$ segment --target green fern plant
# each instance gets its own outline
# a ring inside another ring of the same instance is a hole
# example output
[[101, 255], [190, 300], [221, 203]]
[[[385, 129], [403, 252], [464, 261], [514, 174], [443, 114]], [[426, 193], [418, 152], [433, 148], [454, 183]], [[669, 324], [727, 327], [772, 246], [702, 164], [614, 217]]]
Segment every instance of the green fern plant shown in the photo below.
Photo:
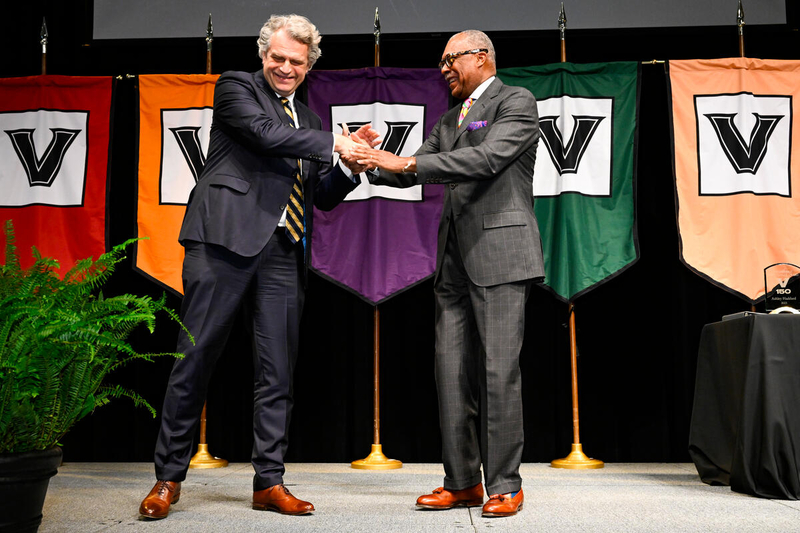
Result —
[[11, 220], [5, 223], [5, 265], [0, 267], [0, 454], [46, 449], [55, 445], [76, 422], [113, 398], [126, 397], [156, 415], [152, 406], [135, 392], [122, 387], [102, 383], [108, 373], [136, 359], [150, 361], [159, 356], [184, 357], [177, 353], [137, 353], [126, 340], [134, 328], [143, 325], [154, 332], [156, 313], [165, 313], [184, 328], [175, 312], [165, 305], [165, 295], [156, 300], [146, 296], [123, 295], [106, 298], [98, 290], [110, 277], [118, 263], [124, 259], [124, 250], [135, 238], [117, 246], [94, 261], [87, 259], [81, 260], [61, 278], [56, 272], [58, 261], [41, 256], [37, 249], [33, 248], [34, 264], [28, 269], [21, 268]]

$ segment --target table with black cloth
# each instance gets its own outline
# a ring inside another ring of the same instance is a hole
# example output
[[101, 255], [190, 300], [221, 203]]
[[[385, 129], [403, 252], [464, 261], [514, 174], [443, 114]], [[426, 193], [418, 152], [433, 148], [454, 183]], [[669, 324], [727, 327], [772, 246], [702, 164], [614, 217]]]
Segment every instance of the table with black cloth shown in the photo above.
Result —
[[800, 356], [800, 315], [782, 314], [771, 315], [751, 314], [746, 316], [705, 325], [702, 331], [698, 357], [696, 382], [689, 441], [689, 453], [703, 482], [714, 485], [730, 485], [734, 491], [767, 498], [800, 500]]

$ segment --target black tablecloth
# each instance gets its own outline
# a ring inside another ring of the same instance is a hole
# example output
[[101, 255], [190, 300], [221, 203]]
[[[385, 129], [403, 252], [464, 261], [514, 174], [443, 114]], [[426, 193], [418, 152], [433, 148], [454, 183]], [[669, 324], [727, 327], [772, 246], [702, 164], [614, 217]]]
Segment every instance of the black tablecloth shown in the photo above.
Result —
[[701, 478], [705, 483], [730, 485], [735, 491], [768, 498], [799, 500], [800, 494], [800, 315], [752, 315], [706, 325], [701, 334], [689, 444], [689, 452]]

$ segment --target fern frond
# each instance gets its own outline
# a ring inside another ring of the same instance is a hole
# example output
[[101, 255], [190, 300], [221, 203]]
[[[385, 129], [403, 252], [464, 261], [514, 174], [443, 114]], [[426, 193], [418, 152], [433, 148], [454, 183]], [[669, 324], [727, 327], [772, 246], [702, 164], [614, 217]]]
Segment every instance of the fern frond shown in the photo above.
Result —
[[113, 398], [128, 397], [138, 406], [145, 407], [155, 416], [155, 410], [137, 393], [119, 386], [103, 385], [104, 380], [110, 372], [134, 360], [152, 361], [156, 357], [183, 357], [172, 353], [138, 353], [126, 340], [135, 328], [143, 326], [153, 333], [157, 314], [163, 312], [185, 330], [176, 312], [166, 307], [166, 295], [158, 299], [128, 294], [106, 298], [99, 289], [124, 258], [124, 249], [137, 239], [129, 240], [94, 260], [90, 258], [78, 261], [61, 279], [58, 274], [59, 261], [42, 256], [37, 248], [32, 247], [33, 265], [26, 269], [21, 268], [12, 224], [9, 220], [5, 225], [6, 245], [6, 264], [0, 267], [0, 453], [46, 449], [56, 443], [76, 422]]

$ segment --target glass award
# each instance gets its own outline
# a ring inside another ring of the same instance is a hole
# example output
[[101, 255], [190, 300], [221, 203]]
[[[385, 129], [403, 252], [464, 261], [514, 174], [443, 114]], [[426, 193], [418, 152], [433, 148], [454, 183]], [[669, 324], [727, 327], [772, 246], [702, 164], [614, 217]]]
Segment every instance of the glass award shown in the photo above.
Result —
[[797, 297], [800, 296], [800, 266], [789, 263], [777, 263], [764, 268], [765, 290], [765, 307], [767, 312], [797, 312], [800, 307], [800, 302]]

